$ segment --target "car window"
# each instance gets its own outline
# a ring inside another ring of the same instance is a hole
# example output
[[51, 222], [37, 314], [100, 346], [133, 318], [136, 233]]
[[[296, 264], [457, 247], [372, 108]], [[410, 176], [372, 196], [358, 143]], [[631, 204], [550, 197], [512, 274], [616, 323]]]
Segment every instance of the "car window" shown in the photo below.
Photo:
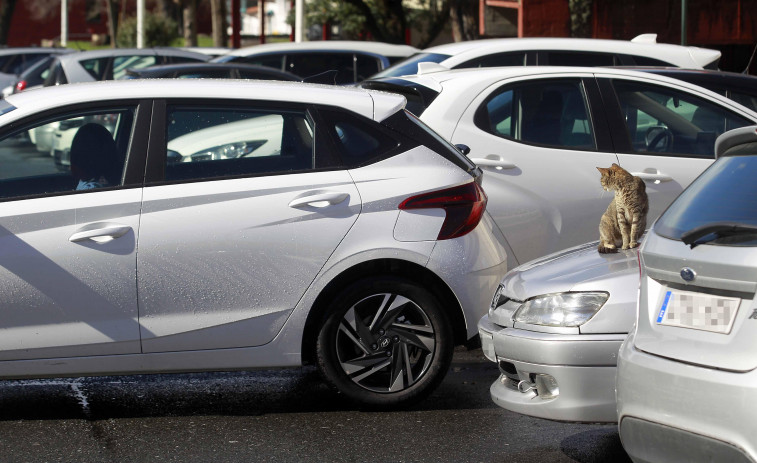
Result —
[[398, 141], [373, 125], [353, 115], [331, 110], [322, 110], [321, 114], [325, 116], [328, 124], [328, 128], [338, 147], [342, 166], [351, 167], [366, 164], [392, 150], [399, 145]]
[[30, 124], [0, 140], [0, 199], [98, 189], [122, 185], [122, 176], [125, 164], [126, 154], [134, 119], [134, 108], [124, 109], [119, 108], [94, 112], [69, 113], [65, 115]]
[[418, 64], [424, 62], [439, 63], [451, 57], [449, 56], [451, 55], [438, 53], [418, 53], [407, 58], [372, 76], [370, 78], [391, 77], [417, 74]]
[[475, 118], [476, 125], [483, 130], [498, 136], [528, 143], [571, 149], [594, 150], [596, 146], [583, 85], [579, 79], [543, 80], [519, 84], [508, 85], [497, 91], [485, 101], [477, 111]]
[[292, 53], [287, 55], [285, 66], [285, 70], [305, 78], [328, 71], [337, 71], [335, 78], [335, 84], [347, 84], [355, 82], [355, 59], [353, 53], [327, 53], [313, 52], [311, 53]]
[[[684, 233], [711, 224], [747, 225], [752, 226], [757, 225], [757, 182], [753, 181], [757, 173], [757, 156], [727, 156], [720, 159], [708, 169], [687, 188], [655, 223], [654, 230], [657, 234], [679, 241]], [[708, 241], [709, 244], [737, 246], [757, 246], [757, 233], [741, 234], [723, 233], [721, 237], [713, 241]], [[748, 148], [754, 153], [755, 145]]]
[[605, 53], [566, 51], [548, 51], [539, 54], [546, 57], [546, 62], [542, 63], [540, 58], [539, 65], [562, 66], [581, 66], [585, 67], [608, 66], [618, 65], [623, 64], [613, 54]]
[[457, 66], [454, 68], [468, 68], [487, 67], [510, 66], [522, 66], [526, 64], [526, 52], [509, 52], [507, 53], [501, 53], [479, 57], [468, 61]]
[[167, 119], [166, 180], [179, 180], [213, 178], [229, 176], [273, 174], [311, 169], [313, 165], [313, 124], [305, 111], [279, 111], [263, 109], [215, 108], [179, 107], [169, 107]]
[[140, 69], [155, 65], [157, 61], [155, 56], [149, 55], [147, 56], [118, 56], [113, 59], [113, 66], [112, 79], [118, 80], [119, 79], [126, 74], [126, 69]]
[[664, 61], [652, 58], [635, 55], [631, 56], [637, 66], [647, 66], [664, 67], [671, 66], [672, 64]]
[[106, 73], [108, 61], [109, 58], [95, 58], [86, 60], [82, 60], [80, 63], [83, 68], [97, 81], [105, 80]]
[[658, 153], [707, 158], [714, 158], [714, 143], [716, 138], [725, 131], [751, 124], [748, 120], [713, 103], [681, 91], [645, 83], [617, 80], [614, 85], [626, 123], [627, 133], [635, 153]]
[[733, 90], [728, 93], [730, 93], [729, 98], [746, 107], [754, 111], [757, 111], [757, 95], [753, 94], [749, 94]]
[[17, 75], [22, 73], [23, 71], [27, 69], [35, 63], [45, 58], [46, 55], [38, 53], [28, 54], [19, 55], [17, 59], [13, 62], [11, 66], [7, 67], [3, 72], [15, 74]]
[[56, 85], [67, 84], [67, 79], [63, 70], [61, 62], [56, 59], [53, 64], [50, 66], [50, 70], [43, 83], [44, 87], [52, 86]]
[[219, 62], [225, 62], [229, 61], [237, 63], [242, 63], [258, 65], [270, 67], [280, 70], [284, 70], [284, 59], [285, 55], [281, 54], [268, 54], [264, 55], [256, 55], [244, 57], [239, 57], [221, 61], [220, 59]]
[[355, 54], [355, 61], [356, 77], [354, 81], [357, 82], [364, 80], [380, 71], [382, 68], [381, 60], [374, 56], [359, 54]]

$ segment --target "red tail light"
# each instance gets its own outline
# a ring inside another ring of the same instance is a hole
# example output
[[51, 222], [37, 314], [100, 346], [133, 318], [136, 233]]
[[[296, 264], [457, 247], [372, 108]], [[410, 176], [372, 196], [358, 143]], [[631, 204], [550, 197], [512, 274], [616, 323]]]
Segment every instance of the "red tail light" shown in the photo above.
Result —
[[27, 86], [27, 82], [25, 80], [21, 80], [16, 84], [15, 88], [16, 92], [20, 92], [24, 90]]
[[455, 238], [465, 235], [474, 229], [480, 221], [486, 208], [487, 197], [484, 191], [475, 181], [462, 185], [446, 189], [426, 193], [408, 198], [399, 205], [399, 210], [426, 209], [440, 208], [445, 210], [446, 216], [437, 239], [442, 240]]

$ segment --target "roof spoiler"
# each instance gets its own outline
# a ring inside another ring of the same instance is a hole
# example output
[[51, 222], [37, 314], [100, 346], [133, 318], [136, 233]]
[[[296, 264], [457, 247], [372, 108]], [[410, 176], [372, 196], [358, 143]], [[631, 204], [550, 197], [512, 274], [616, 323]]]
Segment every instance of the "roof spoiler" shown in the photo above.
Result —
[[715, 153], [716, 159], [723, 156], [736, 155], [752, 155], [757, 154], [757, 126], [748, 126], [731, 130], [724, 133], [717, 138], [715, 142]]

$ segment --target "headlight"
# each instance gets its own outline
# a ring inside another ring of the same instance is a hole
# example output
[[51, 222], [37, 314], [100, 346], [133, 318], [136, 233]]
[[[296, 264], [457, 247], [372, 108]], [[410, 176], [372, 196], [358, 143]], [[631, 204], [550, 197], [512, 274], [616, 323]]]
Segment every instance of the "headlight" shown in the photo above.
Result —
[[253, 140], [249, 141], [244, 141], [217, 146], [194, 153], [185, 161], [204, 161], [230, 159], [243, 157], [253, 152], [267, 142], [267, 140]]
[[526, 301], [516, 312], [513, 318], [514, 322], [557, 327], [573, 327], [580, 326], [591, 318], [603, 305], [609, 297], [609, 293], [599, 292], [575, 292], [573, 293], [558, 293], [534, 297]]

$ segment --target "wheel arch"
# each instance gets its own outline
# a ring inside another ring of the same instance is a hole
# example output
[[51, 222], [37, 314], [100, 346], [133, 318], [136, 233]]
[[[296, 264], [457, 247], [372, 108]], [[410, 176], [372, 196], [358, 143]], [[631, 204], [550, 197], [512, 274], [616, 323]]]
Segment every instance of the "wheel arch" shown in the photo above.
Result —
[[397, 259], [378, 259], [360, 263], [349, 268], [339, 274], [328, 283], [316, 298], [308, 314], [303, 331], [301, 353], [303, 363], [312, 363], [315, 359], [315, 347], [320, 327], [328, 315], [329, 303], [347, 286], [363, 278], [379, 275], [401, 277], [420, 284], [431, 292], [438, 301], [449, 319], [455, 345], [465, 343], [467, 339], [466, 325], [462, 306], [452, 290], [440, 277], [430, 270], [420, 265], [408, 261]]

